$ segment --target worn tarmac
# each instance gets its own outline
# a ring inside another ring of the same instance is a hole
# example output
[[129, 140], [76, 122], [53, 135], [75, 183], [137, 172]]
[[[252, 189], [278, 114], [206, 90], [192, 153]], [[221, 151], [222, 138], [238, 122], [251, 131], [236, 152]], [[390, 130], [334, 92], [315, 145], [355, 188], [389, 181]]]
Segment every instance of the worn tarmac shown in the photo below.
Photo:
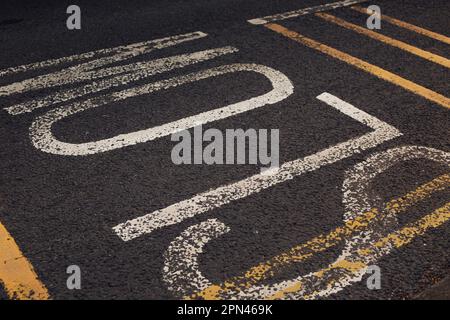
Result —
[[[0, 97], [0, 223], [7, 229], [53, 299], [180, 299], [187, 293], [172, 288], [164, 278], [166, 250], [185, 229], [210, 219], [216, 219], [228, 227], [229, 232], [207, 242], [197, 262], [202, 275], [212, 283], [219, 283], [244, 273], [253, 266], [342, 225], [345, 212], [342, 187], [346, 172], [375, 153], [402, 146], [420, 146], [437, 149], [445, 153], [450, 151], [450, 117], [448, 108], [266, 28], [248, 23], [250, 19], [323, 4], [328, 1], [217, 0], [125, 1], [76, 1], [82, 13], [82, 30], [67, 30], [66, 25], [68, 1], [13, 1], [0, 6], [0, 70], [22, 65], [108, 48], [199, 31], [206, 33], [206, 37], [148, 53], [125, 62], [145, 61], [185, 53], [228, 46], [238, 48], [237, 52], [169, 71], [75, 99], [81, 102], [92, 97], [227, 64], [242, 63], [263, 65], [283, 73], [293, 84], [293, 93], [279, 102], [205, 124], [204, 129], [280, 129], [280, 164], [293, 161], [370, 132], [370, 128], [320, 101], [315, 97], [327, 92], [397, 129], [402, 135], [240, 199], [125, 242], [112, 230], [117, 225], [190, 198], [200, 193], [242, 180], [260, 172], [258, 165], [174, 165], [170, 153], [176, 143], [166, 136], [150, 141], [90, 155], [57, 155], [40, 150], [31, 142], [30, 127], [37, 118], [52, 109], [67, 107], [66, 101], [19, 115], [11, 115], [4, 108], [67, 88], [75, 88], [80, 84], [70, 84]], [[114, 102], [67, 117], [53, 124], [51, 132], [58, 140], [75, 144], [99, 140], [152, 127], [261, 95], [271, 90], [271, 82], [255, 72], [232, 73]], [[340, 292], [317, 296], [321, 299], [412, 299], [446, 277], [450, 269], [450, 223], [444, 222], [376, 260], [381, 272], [381, 289], [369, 290], [366, 285], [367, 274], [360, 281], [344, 286]], [[444, 96], [450, 96], [448, 68], [309, 14], [276, 22], [290, 30], [387, 70]], [[448, 157], [439, 162], [423, 159], [404, 160], [383, 171], [372, 180], [368, 192], [373, 204], [389, 202], [444, 174], [449, 173]], [[448, 36], [450, 4], [447, 0], [380, 1], [360, 5], [377, 4], [387, 15]], [[293, 263], [262, 283], [271, 284], [323, 269], [335, 260], [344, 248], [344, 240], [304, 261]], [[450, 60], [449, 45], [382, 21], [380, 33]], [[394, 224], [381, 231], [389, 234], [447, 204], [450, 195], [448, 187], [409, 207]], [[331, 10], [327, 13], [365, 28], [367, 16], [347, 7]], [[56, 71], [58, 66], [0, 77], [0, 86]], [[81, 290], [69, 290], [66, 284], [70, 264], [81, 267]], [[188, 294], [194, 293], [190, 284], [182, 282]]]

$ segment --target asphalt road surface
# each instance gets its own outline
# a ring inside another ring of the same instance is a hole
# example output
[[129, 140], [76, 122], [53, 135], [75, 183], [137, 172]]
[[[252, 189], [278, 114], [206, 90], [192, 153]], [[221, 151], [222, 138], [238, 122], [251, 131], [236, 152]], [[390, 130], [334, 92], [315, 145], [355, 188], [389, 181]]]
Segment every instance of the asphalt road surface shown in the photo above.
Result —
[[[449, 4], [448, 0], [370, 1], [358, 4], [343, 0], [331, 7], [326, 0], [173, 0], [79, 1], [3, 1], [0, 5], [0, 278], [3, 285], [0, 298], [75, 299], [171, 299], [189, 298], [224, 299], [406, 299], [415, 297], [449, 275], [450, 267], [450, 175]], [[279, 129], [280, 168], [263, 173], [259, 164], [174, 164], [170, 155], [177, 142], [171, 140], [171, 133], [201, 125], [205, 129]], [[81, 29], [68, 30], [66, 8], [75, 3], [81, 10]], [[381, 8], [381, 29], [368, 29], [366, 9], [371, 3]], [[79, 269], [81, 289], [67, 288], [77, 283]]]

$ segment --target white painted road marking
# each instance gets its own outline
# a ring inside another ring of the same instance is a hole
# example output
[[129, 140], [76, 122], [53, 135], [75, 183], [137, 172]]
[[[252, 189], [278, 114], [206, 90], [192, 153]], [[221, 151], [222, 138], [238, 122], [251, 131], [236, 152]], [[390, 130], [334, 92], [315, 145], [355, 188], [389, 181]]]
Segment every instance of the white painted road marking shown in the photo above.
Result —
[[[233, 53], [239, 51], [235, 48], [231, 47], [223, 47], [214, 49], [184, 54], [152, 60], [147, 62], [139, 62], [121, 66], [97, 70], [95, 77], [96, 81], [76, 88], [57, 91], [40, 98], [36, 98], [8, 107], [5, 110], [12, 115], [18, 115], [23, 113], [32, 112], [33, 110], [46, 107], [97, 92], [120, 86], [175, 69], [198, 63], [218, 57], [222, 55]], [[73, 81], [81, 79], [73, 76]], [[119, 74], [113, 78], [109, 76]], [[51, 78], [52, 74], [46, 76]], [[85, 71], [82, 76], [85, 76]]]
[[[285, 75], [268, 67], [251, 64], [234, 64], [210, 69], [137, 87], [62, 107], [48, 112], [34, 121], [30, 129], [30, 136], [35, 146], [46, 152], [61, 155], [79, 156], [99, 153], [153, 140], [201, 124], [218, 120], [283, 100], [293, 92], [292, 84]], [[261, 96], [152, 128], [93, 142], [77, 144], [67, 143], [57, 140], [51, 132], [52, 125], [62, 119], [86, 110], [138, 95], [155, 92], [229, 73], [230, 72], [260, 72], [272, 82], [273, 90]], [[236, 52], [236, 48], [226, 47], [194, 52], [116, 67], [100, 68], [109, 64], [121, 61], [180, 43], [204, 37], [204, 33], [198, 32], [190, 34], [150, 41], [27, 65], [0, 70], [0, 76], [9, 76], [24, 72], [63, 65], [91, 58], [98, 59], [51, 73], [0, 87], [0, 98], [46, 88], [100, 79], [96, 83], [61, 91], [8, 107], [6, 111], [14, 116], [142, 79], [153, 75]], [[127, 241], [237, 200], [321, 167], [338, 161], [401, 135], [399, 131], [345, 102], [325, 92], [317, 98], [356, 120], [367, 125], [375, 131], [334, 146], [307, 157], [286, 163], [276, 173], [255, 175], [241, 181], [202, 193], [192, 198], [113, 227], [119, 237]], [[346, 241], [346, 246], [341, 256], [332, 264], [317, 272], [269, 286], [255, 286], [229, 297], [259, 299], [274, 296], [294, 299], [323, 297], [341, 290], [346, 286], [360, 280], [365, 271], [364, 265], [374, 262], [391, 251], [391, 243], [362, 257], [361, 252], [379, 242], [385, 230], [397, 226], [397, 216], [390, 211], [368, 230]], [[164, 280], [171, 290], [184, 295], [194, 291], [202, 290], [212, 284], [201, 273], [197, 259], [206, 243], [228, 232], [229, 228], [216, 219], [211, 219], [188, 228], [171, 243], [165, 255]], [[449, 153], [429, 148], [413, 146], [391, 149], [374, 155], [347, 172], [343, 188], [346, 211], [344, 215], [345, 221], [355, 220], [360, 213], [374, 208], [373, 201], [380, 202], [378, 198], [370, 198], [367, 193], [369, 183], [379, 174], [398, 162], [419, 158], [423, 158], [448, 165], [450, 158]], [[263, 24], [367, 1], [346, 0], [248, 21], [254, 24]], [[96, 57], [113, 54], [107, 57]]]
[[[375, 244], [394, 228], [397, 227], [397, 217], [394, 212], [379, 208], [382, 212], [381, 219], [375, 221], [375, 225], [371, 224], [371, 229], [362, 232], [346, 241], [346, 245], [341, 255], [332, 263], [324, 269], [310, 273], [292, 280], [284, 281], [274, 286], [259, 289], [266, 298], [273, 295], [278, 298], [289, 299], [312, 299], [329, 296], [342, 290], [350, 284], [361, 281], [367, 266], [375, 263], [384, 256], [390, 253], [393, 244], [387, 243], [378, 249]], [[424, 159], [434, 161], [450, 168], [450, 154], [437, 149], [415, 146], [404, 146], [395, 148], [372, 155], [365, 161], [346, 172], [346, 177], [343, 188], [345, 209], [344, 222], [353, 219], [371, 209], [369, 196], [367, 194], [367, 185], [379, 174], [397, 163], [414, 159]], [[362, 186], [358, 185], [361, 178]]]
[[231, 202], [254, 194], [307, 172], [314, 171], [325, 165], [331, 164], [365, 150], [376, 146], [384, 142], [400, 136], [401, 134], [397, 129], [387, 124], [328, 93], [322, 93], [317, 98], [350, 117], [370, 127], [373, 131], [358, 137], [325, 149], [307, 157], [284, 163], [277, 172], [272, 175], [257, 174], [237, 182], [206, 191], [191, 198], [169, 206], [165, 208], [125, 222], [112, 228], [123, 241], [128, 241], [152, 232], [158, 229], [178, 223], [202, 213], [218, 208]]
[[161, 49], [173, 46], [184, 42], [206, 37], [207, 35], [201, 31], [154, 40], [147, 41], [109, 49], [103, 49], [82, 54], [41, 62], [0, 70], [0, 76], [13, 75], [27, 71], [43, 69], [50, 66], [62, 66], [68, 63], [83, 60], [88, 58], [97, 57], [97, 59], [72, 66], [59, 71], [27, 79], [4, 86], [0, 87], [0, 97], [23, 93], [40, 89], [76, 83], [83, 81], [96, 79], [117, 74], [123, 73], [123, 67], [117, 67], [104, 70], [96, 70], [99, 68], [112, 63], [123, 61], [141, 55], [149, 53], [156, 49]]
[[211, 219], [192, 226], [183, 231], [180, 236], [173, 240], [164, 255], [163, 280], [167, 284], [170, 291], [175, 292], [181, 296], [187, 295], [200, 289], [206, 288], [212, 284], [201, 274], [197, 258], [203, 251], [204, 245], [210, 241], [230, 231], [230, 229], [221, 222], [216, 219]]
[[[52, 110], [37, 118], [32, 124], [30, 130], [30, 135], [33, 145], [42, 151], [58, 155], [77, 156], [95, 154], [150, 141], [199, 125], [222, 119], [268, 105], [282, 101], [293, 93], [293, 86], [289, 79], [282, 73], [266, 66], [254, 64], [232, 64], [209, 69], [173, 78], [139, 86], [80, 102], [75, 103]], [[86, 110], [105, 105], [139, 95], [148, 94], [160, 90], [164, 90], [184, 84], [190, 83], [235, 72], [254, 72], [262, 75], [271, 82], [273, 89], [265, 94], [209, 111], [151, 128], [130, 133], [118, 135], [114, 137], [93, 142], [75, 144], [59, 141], [51, 132], [52, 125], [59, 120]]]
[[[380, 212], [376, 219], [372, 219], [367, 228], [345, 241], [345, 246], [340, 256], [327, 267], [296, 278], [269, 285], [244, 285], [240, 287], [233, 285], [218, 287], [227, 289], [220, 293], [220, 299], [265, 299], [275, 295], [279, 298], [298, 299], [325, 297], [342, 290], [347, 286], [360, 281], [365, 272], [365, 266], [376, 263], [380, 258], [390, 253], [392, 247], [388, 245], [365, 255], [360, 253], [379, 241], [385, 234], [397, 229], [397, 215], [401, 205], [395, 210], [383, 210], [383, 201], [377, 197], [370, 197], [368, 193], [370, 185], [378, 175], [400, 162], [421, 159], [432, 161], [450, 168], [450, 154], [436, 149], [416, 146], [405, 146], [394, 148], [371, 155], [363, 162], [359, 163], [345, 173], [345, 179], [343, 185], [343, 202], [345, 207], [344, 222], [358, 221], [358, 215], [364, 220], [364, 216], [374, 208], [378, 208]], [[229, 228], [219, 221], [212, 219], [190, 227], [171, 243], [165, 255], [165, 266], [163, 270], [163, 277], [170, 290], [179, 297], [185, 297], [213, 287], [211, 283], [199, 270], [198, 257], [206, 243], [228, 232]], [[285, 290], [298, 287], [298, 290]], [[283, 295], [278, 294], [283, 291]]]
[[[0, 77], [20, 74], [20, 73], [58, 66], [100, 56], [115, 54], [122, 54], [125, 52], [133, 52], [136, 54], [141, 54], [141, 52], [151, 52], [146, 50], [160, 49], [180, 43], [206, 37], [208, 34], [199, 31], [191, 33], [168, 37], [155, 40], [146, 41], [118, 47], [103, 49], [75, 55], [28, 64], [0, 70]], [[13, 90], [11, 93], [18, 93]], [[2, 95], [1, 90], [0, 95]]]
[[312, 7], [296, 10], [278, 14], [248, 20], [249, 23], [256, 25], [261, 25], [277, 21], [293, 18], [318, 12], [326, 11], [348, 6], [365, 2], [369, 0], [346, 0], [344, 1], [340, 1]]

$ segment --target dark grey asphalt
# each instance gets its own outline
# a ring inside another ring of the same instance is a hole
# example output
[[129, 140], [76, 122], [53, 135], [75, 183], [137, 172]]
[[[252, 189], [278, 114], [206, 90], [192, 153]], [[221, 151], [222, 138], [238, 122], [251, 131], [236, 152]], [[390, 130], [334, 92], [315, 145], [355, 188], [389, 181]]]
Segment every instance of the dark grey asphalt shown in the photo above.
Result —
[[[200, 261], [204, 275], [215, 282], [243, 272], [253, 265], [342, 224], [343, 207], [341, 189], [344, 171], [374, 152], [402, 145], [419, 145], [450, 151], [450, 111], [420, 97], [303, 46], [262, 27], [247, 24], [248, 19], [325, 3], [321, 1], [270, 0], [78, 1], [13, 1], [0, 6], [0, 69], [75, 54], [200, 30], [210, 35], [205, 39], [152, 53], [152, 58], [230, 45], [240, 49], [238, 53], [152, 77], [152, 81], [228, 63], [259, 63], [283, 72], [294, 84], [294, 94], [282, 102], [210, 124], [203, 128], [280, 128], [280, 162], [297, 159], [367, 132], [367, 128], [323, 105], [315, 97], [326, 90], [400, 130], [404, 135], [380, 146], [215, 210], [126, 243], [111, 231], [115, 225], [180, 201], [211, 188], [240, 180], [260, 171], [255, 165], [213, 166], [200, 165], [176, 166], [171, 162], [170, 153], [174, 143], [167, 137], [150, 142], [87, 157], [65, 157], [44, 153], [31, 146], [28, 129], [35, 116], [43, 111], [13, 117], [0, 109], [0, 222], [7, 227], [55, 299], [125, 298], [148, 299], [174, 299], [162, 280], [163, 254], [170, 242], [189, 226], [216, 217], [232, 229], [228, 234], [207, 245]], [[271, 86], [254, 75], [229, 75], [133, 99], [106, 108], [98, 108], [61, 121], [52, 130], [63, 141], [80, 142], [96, 140], [153, 126], [266, 92]], [[448, 222], [381, 259], [382, 290], [367, 290], [364, 281], [350, 286], [329, 299], [405, 299], [415, 297], [438, 280], [447, 276], [450, 269], [450, 226]], [[450, 95], [448, 70], [440, 66], [323, 21], [313, 15], [280, 22], [283, 26], [389, 70], [446, 96]], [[387, 170], [373, 183], [373, 193], [388, 201], [449, 170], [432, 162], [412, 161]], [[386, 13], [442, 34], [448, 34], [450, 3], [446, 0], [381, 1], [376, 2]], [[384, 23], [382, 33], [445, 57], [450, 58], [449, 46], [405, 31]], [[284, 279], [322, 268], [335, 259], [342, 250], [341, 245], [292, 268], [275, 280]], [[400, 226], [442, 206], [449, 198], [449, 192], [442, 192], [417, 205], [400, 218]], [[68, 31], [65, 26], [66, 7], [74, 2], [82, 8], [82, 31]], [[66, 266], [77, 264], [82, 268], [82, 290], [72, 292], [66, 288]], [[347, 9], [336, 9], [332, 14], [363, 26], [367, 17]], [[0, 97], [0, 106], [12, 104], [14, 97]], [[0, 85], [19, 80], [10, 77], [0, 79]]]
[[450, 300], [450, 277], [447, 277], [429, 288], [426, 289], [416, 297], [416, 299], [421, 300]]

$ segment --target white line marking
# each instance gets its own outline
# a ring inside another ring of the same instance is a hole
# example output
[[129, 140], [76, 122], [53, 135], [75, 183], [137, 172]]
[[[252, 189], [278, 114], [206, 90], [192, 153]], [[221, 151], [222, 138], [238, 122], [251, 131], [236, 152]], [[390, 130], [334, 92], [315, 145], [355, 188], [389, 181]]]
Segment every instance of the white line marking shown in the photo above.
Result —
[[[343, 193], [343, 203], [345, 207], [344, 222], [355, 220], [358, 216], [367, 212], [373, 208], [383, 208], [383, 200], [377, 195], [369, 194], [371, 184], [378, 175], [392, 167], [402, 162], [420, 159], [432, 161], [450, 168], [450, 153], [432, 148], [417, 146], [401, 146], [384, 151], [372, 155], [363, 162], [356, 165], [346, 172], [342, 189]], [[335, 263], [342, 261], [359, 262], [363, 261], [367, 265], [373, 264], [382, 257], [390, 253], [392, 248], [388, 246], [379, 250], [375, 254], [362, 257], [357, 251], [369, 247], [385, 234], [398, 228], [398, 218], [393, 212], [382, 212], [381, 220], [376, 220], [371, 224], [371, 228], [347, 240], [342, 253]], [[302, 291], [302, 295], [307, 294], [313, 298], [326, 296], [340, 291], [352, 283], [359, 282], [365, 273], [365, 269], [353, 273], [338, 269], [332, 272], [336, 280], [331, 287], [324, 284], [320, 285], [317, 278], [314, 287]], [[299, 297], [300, 293], [294, 294], [291, 298]]]
[[[284, 298], [298, 300], [307, 298], [312, 299], [329, 296], [342, 290], [347, 286], [360, 281], [365, 273], [365, 268], [352, 272], [347, 269], [327, 269], [341, 261], [362, 263], [368, 265], [376, 263], [378, 259], [390, 253], [390, 247], [382, 248], [372, 255], [362, 256], [357, 251], [369, 247], [385, 234], [397, 228], [397, 218], [395, 214], [381, 210], [380, 215], [381, 220], [374, 220], [371, 224], [369, 229], [347, 240], [341, 255], [335, 261], [326, 268], [292, 279], [269, 285], [257, 285], [237, 291], [230, 290], [221, 294], [221, 299], [265, 299], [282, 290], [301, 282], [301, 289], [296, 292], [287, 294]], [[450, 168], [450, 153], [435, 149], [417, 146], [404, 146], [394, 148], [371, 155], [363, 162], [346, 171], [343, 186], [343, 201], [345, 208], [344, 221], [356, 220], [357, 215], [363, 214], [374, 208], [383, 208], [383, 201], [376, 196], [369, 195], [370, 185], [378, 175], [397, 164], [415, 159], [424, 159], [436, 162]], [[170, 257], [167, 261], [171, 268], [164, 268], [164, 275], [171, 290], [180, 297], [187, 296], [211, 286], [211, 282], [199, 272], [198, 257], [203, 250], [192, 250], [193, 244], [198, 244], [202, 247], [209, 241], [229, 231], [221, 222], [214, 219], [214, 225], [204, 222], [190, 227], [170, 245]], [[321, 270], [326, 270], [322, 275]]]
[[182, 234], [172, 241], [164, 255], [163, 280], [168, 285], [168, 289], [181, 297], [185, 295], [190, 294], [199, 288], [204, 289], [212, 285], [207, 278], [203, 277], [199, 269], [198, 256], [203, 253], [203, 248], [209, 241], [218, 237], [230, 231], [229, 227], [216, 219], [210, 219], [195, 225], [191, 226], [181, 233]]
[[[120, 86], [146, 78], [156, 74], [167, 72], [174, 69], [183, 67], [218, 57], [222, 55], [233, 53], [239, 50], [232, 47], [224, 47], [215, 49], [201, 51], [157, 59], [151, 61], [134, 63], [123, 66], [109, 68], [97, 70], [94, 78], [102, 78], [99, 80], [76, 88], [59, 91], [40, 98], [33, 99], [4, 109], [12, 115], [16, 115], [32, 111], [36, 109], [45, 107], [104, 90]], [[119, 75], [111, 78], [103, 78], [117, 74]], [[84, 77], [86, 73], [80, 78]]]
[[346, 0], [344, 1], [340, 1], [311, 7], [292, 11], [287, 12], [248, 20], [249, 23], [256, 25], [261, 25], [276, 21], [288, 19], [310, 14], [323, 11], [331, 10], [356, 4], [366, 2], [369, 0]]
[[313, 171], [325, 165], [331, 164], [365, 150], [376, 146], [384, 142], [400, 136], [401, 134], [397, 129], [385, 123], [328, 93], [322, 93], [317, 98], [343, 113], [375, 130], [364, 135], [333, 146], [306, 157], [285, 163], [280, 168], [275, 174], [271, 175], [258, 174], [234, 183], [222, 186], [199, 194], [191, 198], [145, 215], [122, 223], [112, 228], [123, 241], [128, 241], [149, 233], [161, 228], [182, 222], [184, 220], [225, 205], [231, 202], [261, 191], [305, 173]]
[[[253, 64], [232, 64], [204, 70], [186, 75], [139, 86], [73, 104], [52, 110], [37, 118], [32, 124], [30, 130], [31, 141], [35, 147], [45, 152], [60, 155], [76, 156], [94, 154], [150, 141], [199, 125], [222, 119], [281, 101], [293, 93], [293, 86], [289, 79], [281, 72], [265, 66]], [[268, 93], [226, 106], [151, 128], [130, 133], [118, 135], [114, 137], [97, 141], [77, 144], [59, 141], [51, 132], [52, 125], [59, 120], [83, 111], [105, 105], [139, 95], [148, 94], [160, 90], [164, 90], [181, 85], [230, 73], [246, 71], [258, 73], [264, 76], [271, 82], [273, 89]]]
[[368, 211], [372, 208], [380, 208], [383, 204], [383, 200], [378, 196], [373, 194], [369, 194], [370, 186], [373, 181], [378, 175], [399, 163], [418, 159], [422, 159], [435, 162], [450, 167], [450, 153], [433, 148], [418, 146], [403, 146], [390, 149], [373, 155], [363, 162], [356, 165], [346, 172], [342, 188], [343, 196], [343, 203], [346, 209], [346, 213], [344, 215], [345, 221], [354, 220], [357, 213], [363, 213]]
[[96, 69], [112, 63], [116, 63], [125, 60], [144, 54], [149, 53], [156, 49], [161, 49], [176, 45], [184, 42], [206, 37], [207, 35], [201, 31], [192, 33], [127, 45], [109, 49], [104, 49], [73, 56], [36, 63], [0, 70], [0, 76], [11, 75], [32, 70], [41, 69], [50, 66], [60, 66], [66, 63], [82, 60], [86, 58], [96, 57], [108, 54], [108, 56], [86, 62], [51, 73], [27, 79], [4, 86], [0, 87], [0, 97], [46, 88], [85, 81], [91, 81], [101, 77], [114, 75], [123, 71], [120, 67], [107, 69], [107, 73]]
[[[367, 266], [375, 263], [384, 256], [391, 252], [390, 246], [374, 251], [374, 254], [362, 255], [360, 251], [369, 248], [373, 248], [373, 243], [377, 242], [382, 236], [391, 232], [397, 227], [397, 216], [382, 209], [382, 202], [377, 196], [372, 197], [368, 193], [370, 183], [381, 173], [398, 163], [415, 159], [427, 159], [450, 167], [450, 153], [431, 148], [416, 146], [402, 146], [383, 151], [372, 155], [363, 162], [356, 165], [345, 173], [345, 179], [343, 185], [343, 203], [345, 207], [344, 222], [349, 221], [375, 207], [381, 210], [380, 220], [376, 220], [371, 224], [371, 228], [347, 240], [342, 253], [334, 262], [325, 268], [325, 272], [316, 271], [294, 279], [281, 282], [275, 285], [255, 287], [246, 294], [246, 298], [261, 299], [301, 282], [301, 290], [285, 294], [285, 299], [299, 300], [304, 298], [313, 299], [329, 296], [342, 290], [349, 285], [361, 281], [367, 269], [363, 268], [352, 271], [345, 268], [330, 268], [334, 265], [338, 265], [341, 260], [348, 263], [363, 264]], [[373, 198], [375, 203], [370, 204]]]
[[[150, 52], [146, 50], [161, 49], [184, 42], [202, 38], [207, 36], [207, 34], [199, 31], [196, 32], [168, 37], [154, 40], [146, 41], [123, 46], [98, 50], [55, 59], [8, 68], [0, 71], [0, 77], [18, 74], [20, 73], [52, 67], [59, 66], [65, 64], [79, 61], [99, 56], [113, 54], [133, 54], [138, 55], [142, 53]], [[124, 57], [123, 55], [119, 57]]]

